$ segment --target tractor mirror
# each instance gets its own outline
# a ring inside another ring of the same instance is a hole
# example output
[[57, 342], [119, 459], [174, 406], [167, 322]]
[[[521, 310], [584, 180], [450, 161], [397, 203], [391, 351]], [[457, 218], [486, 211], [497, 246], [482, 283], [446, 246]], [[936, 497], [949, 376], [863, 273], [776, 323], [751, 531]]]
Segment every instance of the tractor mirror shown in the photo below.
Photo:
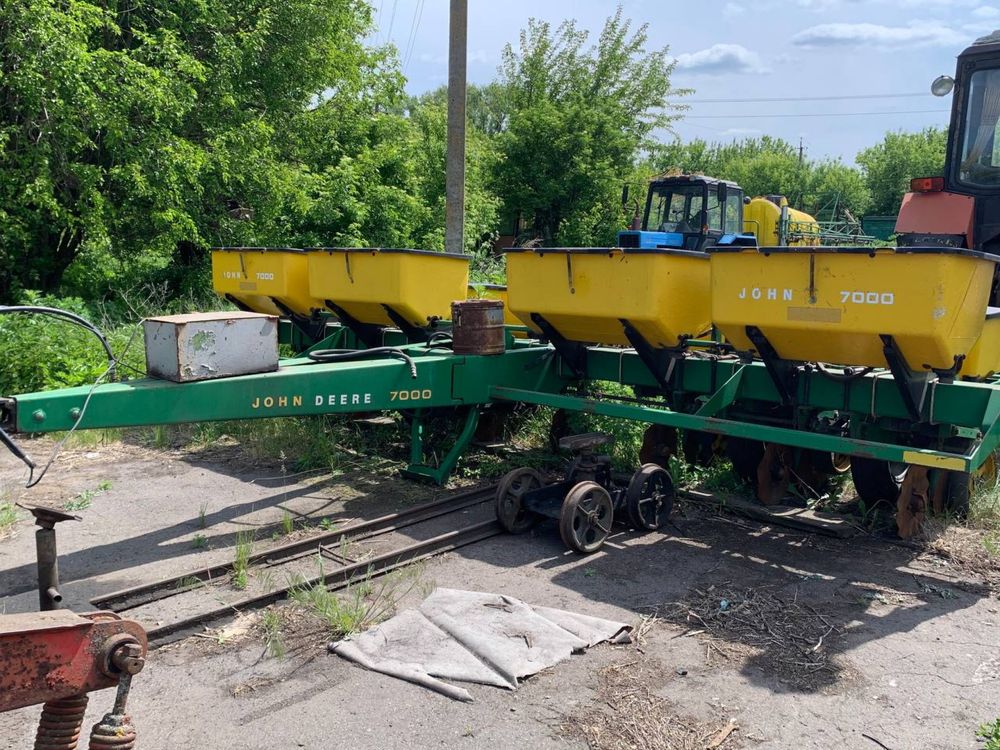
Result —
[[727, 200], [728, 194], [728, 185], [725, 182], [719, 183], [718, 190], [718, 199], [720, 204], [724, 204]]

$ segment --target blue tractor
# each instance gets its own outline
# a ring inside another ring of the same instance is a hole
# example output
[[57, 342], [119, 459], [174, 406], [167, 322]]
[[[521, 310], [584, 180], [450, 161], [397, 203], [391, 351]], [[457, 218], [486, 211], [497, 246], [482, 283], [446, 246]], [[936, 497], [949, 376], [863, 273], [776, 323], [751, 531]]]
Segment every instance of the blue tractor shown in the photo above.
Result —
[[[632, 229], [618, 233], [619, 247], [647, 249], [668, 248], [704, 252], [716, 245], [749, 244], [756, 245], [754, 235], [743, 233], [744, 192], [736, 183], [700, 175], [672, 175], [653, 179], [650, 184], [640, 225], [638, 211]], [[623, 197], [627, 200], [627, 190]]]

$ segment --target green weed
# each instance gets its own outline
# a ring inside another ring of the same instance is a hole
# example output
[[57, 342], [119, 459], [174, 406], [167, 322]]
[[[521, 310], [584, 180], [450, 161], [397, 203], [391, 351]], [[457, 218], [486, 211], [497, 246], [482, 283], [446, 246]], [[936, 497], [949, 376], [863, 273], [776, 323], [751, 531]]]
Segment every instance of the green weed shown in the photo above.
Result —
[[977, 487], [970, 498], [968, 517], [968, 522], [971, 527], [995, 530], [1000, 530], [1000, 487], [990, 485], [983, 487]]
[[[292, 585], [290, 593], [293, 600], [322, 621], [333, 637], [340, 638], [370, 628], [393, 614], [399, 600], [417, 585], [422, 570], [421, 566], [410, 566], [376, 578], [370, 570], [360, 579], [352, 582], [339, 593], [330, 592], [322, 582], [310, 583], [300, 580]], [[319, 579], [323, 577], [323, 560], [318, 558]]]
[[198, 522], [198, 527], [201, 529], [205, 529], [207, 525], [206, 515], [207, 511], [207, 503], [202, 503], [199, 509]]
[[200, 533], [195, 535], [192, 541], [192, 546], [196, 549], [204, 549], [208, 547], [208, 541], [205, 535]]
[[286, 653], [281, 631], [283, 623], [283, 619], [281, 614], [277, 609], [269, 608], [262, 613], [261, 623], [264, 633], [265, 649], [267, 654], [272, 658], [280, 659], [284, 657]]
[[10, 502], [0, 503], [0, 537], [11, 531], [13, 527], [19, 519], [19, 515], [16, 506]]
[[176, 585], [176, 589], [180, 590], [184, 590], [198, 588], [204, 585], [204, 581], [196, 577], [188, 576], [179, 580]]
[[290, 535], [294, 530], [294, 518], [290, 512], [285, 511], [281, 520], [281, 531], [283, 535]]
[[331, 531], [335, 529], [337, 524], [333, 520], [328, 517], [325, 517], [320, 520], [319, 524], [319, 528], [325, 531]]
[[977, 737], [986, 743], [983, 750], [1000, 750], [1000, 717], [998, 719], [990, 723], [980, 726], [977, 732]]
[[268, 593], [275, 590], [276, 586], [275, 579], [273, 571], [266, 570], [259, 572], [256, 576], [257, 580], [263, 592]]
[[84, 490], [63, 505], [64, 510], [74, 511], [84, 510], [90, 507], [95, 497], [111, 489], [112, 485], [110, 481], [104, 480], [99, 483], [96, 488]]
[[63, 505], [64, 509], [71, 511], [85, 510], [91, 506], [93, 498], [97, 493], [93, 490], [88, 489], [83, 491]]
[[249, 559], [253, 553], [254, 541], [254, 531], [239, 531], [237, 536], [231, 580], [233, 587], [239, 590], [243, 590], [247, 588], [249, 577]]

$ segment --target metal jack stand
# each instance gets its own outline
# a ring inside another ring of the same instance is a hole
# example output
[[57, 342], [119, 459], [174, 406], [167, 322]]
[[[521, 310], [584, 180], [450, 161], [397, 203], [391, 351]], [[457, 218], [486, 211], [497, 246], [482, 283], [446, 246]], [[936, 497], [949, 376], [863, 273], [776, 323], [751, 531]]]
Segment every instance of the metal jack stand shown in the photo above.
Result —
[[24, 503], [18, 503], [19, 507], [29, 511], [33, 516], [38, 527], [36, 534], [36, 546], [39, 604], [39, 610], [44, 611], [59, 609], [62, 601], [62, 595], [59, 590], [59, 576], [55, 526], [58, 522], [74, 520], [78, 521], [82, 518], [47, 506]]

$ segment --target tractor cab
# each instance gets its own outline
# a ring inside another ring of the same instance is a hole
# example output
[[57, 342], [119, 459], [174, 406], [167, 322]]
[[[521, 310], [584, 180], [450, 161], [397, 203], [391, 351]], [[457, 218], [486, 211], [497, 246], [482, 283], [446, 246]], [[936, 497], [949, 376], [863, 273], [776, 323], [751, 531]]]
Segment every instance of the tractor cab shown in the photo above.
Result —
[[896, 227], [899, 246], [934, 245], [1000, 253], [1000, 30], [977, 41], [959, 55], [955, 77], [942, 76], [933, 82], [931, 90], [937, 96], [953, 95], [944, 177], [918, 177], [911, 182], [911, 191], [904, 197]]
[[667, 248], [704, 251], [718, 244], [730, 242], [735, 235], [743, 236], [743, 190], [735, 183], [699, 175], [676, 175], [654, 179], [650, 184], [640, 228], [618, 233], [619, 246], [626, 248], [642, 248], [646, 249]]

